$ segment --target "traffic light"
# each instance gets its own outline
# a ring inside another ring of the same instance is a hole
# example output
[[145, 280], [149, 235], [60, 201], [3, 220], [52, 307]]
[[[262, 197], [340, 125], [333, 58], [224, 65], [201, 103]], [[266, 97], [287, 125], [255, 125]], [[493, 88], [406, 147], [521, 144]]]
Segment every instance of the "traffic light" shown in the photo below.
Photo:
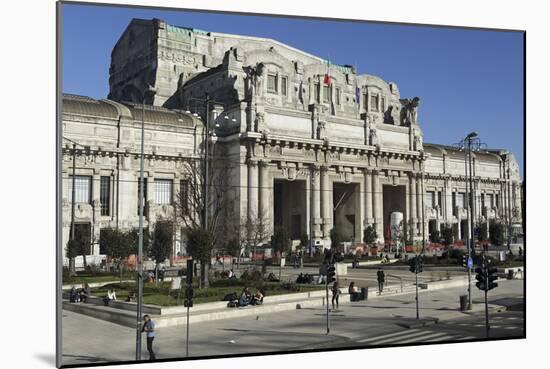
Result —
[[464, 254], [463, 256], [462, 254], [462, 260], [461, 265], [466, 268], [468, 268], [468, 254]]
[[187, 262], [186, 281], [187, 285], [192, 285], [193, 272], [194, 264], [193, 259], [188, 259]]
[[185, 292], [184, 307], [193, 307], [193, 301], [194, 291], [192, 285], [188, 285], [186, 288]]
[[327, 284], [329, 284], [335, 281], [336, 281], [335, 274], [336, 274], [335, 270], [335, 266], [332, 264], [330, 264], [327, 269]]
[[415, 273], [416, 273], [417, 269], [417, 257], [412, 257], [414, 258], [409, 259], [409, 268], [410, 272]]
[[488, 279], [487, 285], [488, 289], [486, 290], [490, 290], [494, 288], [498, 287], [498, 283], [495, 282], [493, 282], [499, 278], [495, 275], [497, 272], [497, 268], [493, 267], [489, 267], [487, 273], [487, 281]]
[[476, 283], [476, 287], [481, 290], [486, 291], [487, 289], [487, 278], [486, 269], [483, 267], [478, 267], [475, 269], [476, 275], [476, 279], [478, 282]]

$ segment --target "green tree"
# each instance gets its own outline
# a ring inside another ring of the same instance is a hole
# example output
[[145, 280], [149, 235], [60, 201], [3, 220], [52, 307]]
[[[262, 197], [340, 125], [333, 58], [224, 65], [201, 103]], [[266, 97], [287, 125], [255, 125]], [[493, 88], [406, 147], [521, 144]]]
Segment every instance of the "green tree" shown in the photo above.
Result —
[[[198, 261], [202, 266], [206, 265], [210, 262], [212, 249], [214, 244], [212, 234], [201, 227], [188, 227], [185, 232], [187, 236], [187, 253], [192, 256], [193, 259]], [[199, 281], [199, 287], [209, 287], [203, 282], [205, 279], [204, 274]], [[201, 267], [201, 273], [205, 273], [205, 269]]]
[[363, 242], [370, 246], [371, 245], [375, 242], [378, 237], [375, 227], [371, 225], [368, 225], [363, 231]]
[[240, 253], [241, 247], [238, 237], [234, 236], [234, 237], [229, 238], [225, 245], [225, 249], [227, 253], [233, 257], [238, 257]]
[[155, 262], [155, 270], [156, 276], [158, 273], [158, 268], [159, 264], [165, 261], [170, 255], [172, 250], [173, 240], [173, 223], [169, 221], [157, 221], [154, 226], [153, 231], [151, 237], [151, 241], [148, 248], [148, 254]]
[[[291, 250], [291, 241], [288, 233], [285, 228], [281, 227], [276, 227], [273, 234], [271, 238], [271, 246], [276, 253], [277, 251], [280, 255], [281, 260], [285, 255], [285, 254]], [[280, 263], [279, 274], [279, 280], [281, 279], [282, 263]]]
[[454, 241], [454, 236], [453, 227], [448, 225], [443, 225], [441, 228], [441, 236], [440, 240], [443, 245], [447, 246], [451, 245]]
[[485, 222], [483, 222], [476, 227], [478, 241], [486, 241], [487, 239], [487, 223]]
[[442, 225], [440, 230], [441, 236], [440, 241], [443, 245], [447, 246], [447, 251], [446, 250], [447, 260], [451, 259], [450, 258], [450, 250], [448, 247], [450, 245], [454, 242], [454, 234], [455, 234], [452, 226], [448, 225]]
[[341, 242], [343, 242], [344, 238], [340, 231], [335, 228], [334, 228], [330, 230], [331, 246], [332, 249], [336, 249]]
[[288, 233], [285, 228], [281, 227], [276, 227], [273, 234], [271, 238], [271, 246], [275, 252], [279, 252], [282, 258], [282, 256], [291, 250], [291, 241]]
[[68, 241], [67, 244], [66, 256], [70, 259], [70, 264], [71, 274], [73, 275], [75, 271], [75, 264], [73, 259], [82, 254], [83, 258], [84, 267], [86, 267], [86, 257], [89, 253], [91, 245], [91, 241], [90, 234], [82, 229], [86, 227], [79, 227], [75, 225], [74, 239]]
[[115, 261], [120, 274], [120, 280], [122, 284], [123, 260], [132, 254], [133, 254], [137, 246], [137, 240], [131, 232], [132, 231], [123, 231], [109, 227], [101, 230], [100, 237], [100, 247], [107, 256]]
[[497, 246], [502, 246], [504, 243], [504, 229], [505, 229], [503, 224], [499, 222], [494, 222], [492, 223], [491, 223], [489, 231], [490, 235], [490, 239], [491, 243]]

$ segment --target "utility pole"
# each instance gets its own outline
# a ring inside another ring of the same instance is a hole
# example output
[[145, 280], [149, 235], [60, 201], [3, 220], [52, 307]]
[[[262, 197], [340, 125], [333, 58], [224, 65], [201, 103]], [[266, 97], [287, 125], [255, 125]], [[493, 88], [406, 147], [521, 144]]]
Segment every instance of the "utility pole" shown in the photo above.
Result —
[[138, 244], [137, 276], [136, 274], [137, 284], [137, 293], [136, 334], [136, 360], [141, 360], [141, 350], [142, 342], [141, 331], [142, 323], [141, 325], [143, 306], [143, 229], [144, 207], [144, 125], [145, 101], [148, 94], [153, 95], [156, 91], [149, 86], [147, 91], [144, 91], [142, 100], [141, 129], [141, 141], [140, 164], [139, 195], [139, 221]]

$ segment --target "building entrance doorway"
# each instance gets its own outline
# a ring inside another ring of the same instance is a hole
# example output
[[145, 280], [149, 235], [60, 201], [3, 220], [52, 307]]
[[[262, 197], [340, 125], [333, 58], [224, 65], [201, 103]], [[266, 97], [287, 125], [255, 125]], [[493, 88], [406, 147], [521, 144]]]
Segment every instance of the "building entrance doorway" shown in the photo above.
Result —
[[300, 240], [301, 236], [307, 233], [307, 213], [306, 190], [306, 181], [298, 180], [294, 181], [278, 180], [274, 180], [274, 207], [273, 211], [275, 227], [283, 227], [288, 233], [292, 240]]
[[334, 207], [333, 211], [334, 227], [341, 237], [343, 242], [361, 242], [361, 238], [362, 230], [360, 222], [360, 201], [359, 194], [360, 188], [359, 184], [355, 183], [345, 184], [347, 183], [334, 183], [333, 188], [333, 201]]

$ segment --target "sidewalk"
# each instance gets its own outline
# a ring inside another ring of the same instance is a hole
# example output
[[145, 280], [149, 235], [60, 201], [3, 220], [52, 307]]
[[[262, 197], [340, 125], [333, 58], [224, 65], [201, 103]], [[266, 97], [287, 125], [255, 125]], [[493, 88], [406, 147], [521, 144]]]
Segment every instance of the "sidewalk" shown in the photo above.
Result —
[[[222, 301], [210, 303], [198, 304], [190, 308], [189, 317], [190, 324], [211, 321], [237, 318], [262, 314], [270, 314], [284, 311], [325, 306], [326, 301], [326, 290], [271, 296], [266, 296], [262, 305], [250, 306], [239, 308], [227, 308], [227, 302]], [[117, 302], [117, 306], [104, 307], [101, 303], [92, 304], [72, 303], [64, 300], [63, 305], [64, 309], [129, 327], [135, 326], [135, 318], [136, 304]], [[159, 308], [155, 306], [145, 306], [145, 310], [152, 315], [158, 327], [167, 327], [183, 325], [187, 324], [187, 309], [182, 306]], [[402, 285], [387, 285], [381, 296], [375, 289], [368, 289], [367, 301], [375, 299], [398, 296], [416, 292], [416, 287], [410, 284]], [[441, 289], [464, 286], [468, 283], [465, 277], [448, 280], [426, 283], [419, 283], [419, 293]], [[340, 305], [357, 304], [358, 302], [351, 303], [347, 291], [341, 288]], [[333, 294], [329, 290], [329, 302]]]
[[[367, 337], [375, 337], [401, 330], [405, 333], [413, 329], [434, 329], [430, 327], [419, 328], [417, 324], [440, 326], [435, 323], [459, 323], [472, 316], [483, 314], [483, 292], [474, 287], [472, 291], [473, 310], [469, 312], [459, 312], [459, 296], [467, 293], [464, 285], [446, 288], [419, 290], [420, 319], [416, 320], [415, 296], [413, 291], [406, 294], [390, 294], [364, 301], [351, 303], [344, 301], [346, 296], [341, 296], [339, 309], [330, 312], [330, 334], [326, 335], [326, 308], [322, 305], [282, 311], [276, 314], [261, 312], [255, 315], [200, 322], [190, 325], [190, 357], [208, 356], [277, 352], [328, 346], [333, 347], [360, 341]], [[135, 324], [129, 327], [64, 311], [63, 324], [64, 345], [63, 349], [64, 359], [68, 363], [100, 362], [110, 360], [133, 360], [135, 352]], [[184, 356], [187, 332], [184, 326], [158, 327], [155, 349], [159, 358], [180, 358]], [[489, 292], [490, 313], [516, 305], [523, 301], [523, 281], [519, 280], [499, 281], [499, 287]], [[484, 326], [474, 327], [480, 339], [484, 337]], [[144, 342], [142, 351], [146, 353]]]

